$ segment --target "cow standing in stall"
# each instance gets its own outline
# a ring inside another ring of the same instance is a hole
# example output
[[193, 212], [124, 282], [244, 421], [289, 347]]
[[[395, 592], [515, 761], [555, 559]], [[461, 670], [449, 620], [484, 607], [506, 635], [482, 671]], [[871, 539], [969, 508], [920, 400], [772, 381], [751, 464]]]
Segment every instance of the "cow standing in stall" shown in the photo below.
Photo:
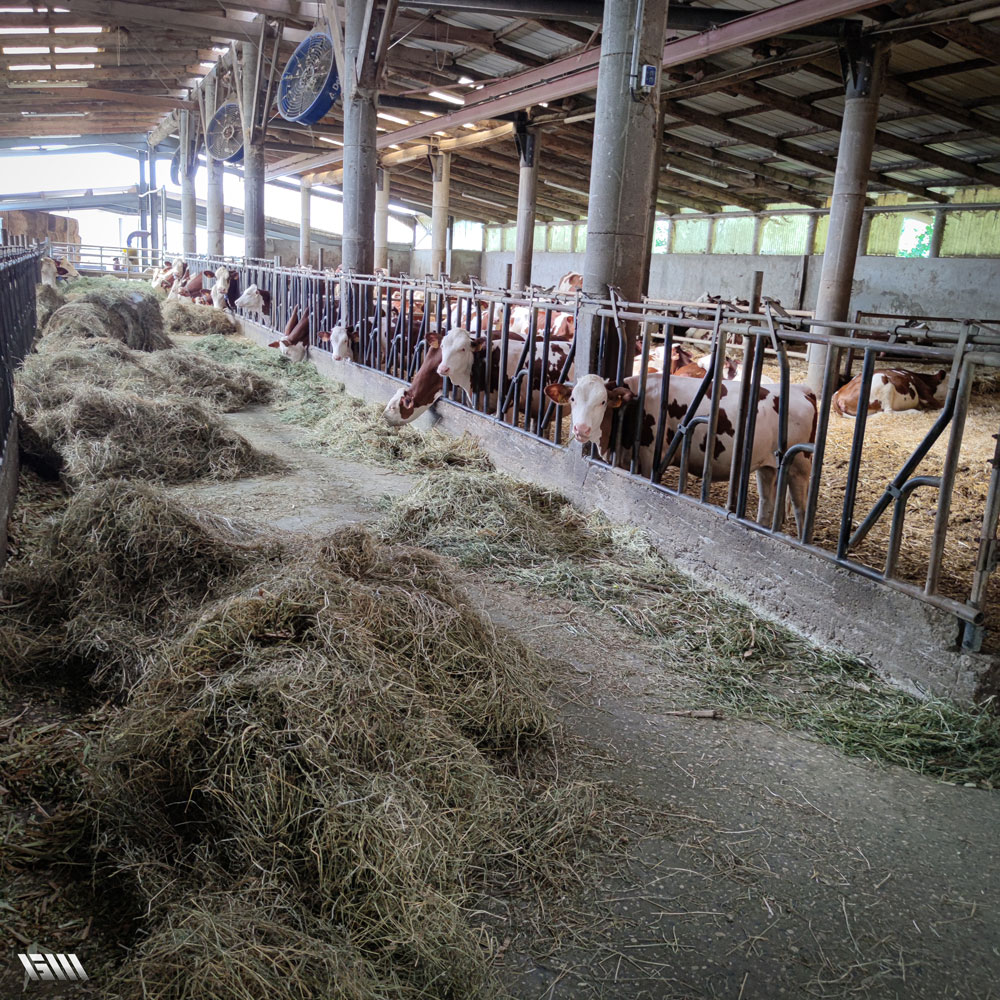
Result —
[[[662, 383], [657, 379], [647, 384], [642, 415], [638, 411], [639, 378], [629, 377], [619, 386], [590, 373], [573, 384], [547, 385], [545, 392], [556, 404], [571, 407], [572, 432], [579, 442], [593, 444], [601, 458], [610, 462], [614, 410], [623, 408], [621, 444], [616, 457], [619, 467], [629, 467], [637, 435], [639, 440], [639, 470], [648, 479], [664, 455], [699, 388], [698, 380], [687, 378], [670, 379], [664, 415], [666, 420], [660, 453], [655, 454], [656, 426], [660, 411]], [[759, 498], [757, 521], [770, 527], [776, 498], [779, 394], [761, 386], [758, 396], [758, 405], [749, 472], [756, 472]], [[732, 463], [738, 416], [740, 383], [721, 382], [716, 437], [708, 471], [712, 481], [728, 479]], [[814, 442], [817, 417], [817, 396], [804, 386], [790, 385], [786, 447]], [[812, 459], [800, 453], [790, 462], [788, 474], [789, 492], [799, 530], [803, 522]], [[707, 432], [704, 424], [699, 424], [691, 434], [691, 474], [702, 474]], [[711, 400], [707, 395], [696, 409], [695, 416], [709, 415]], [[676, 450], [670, 465], [680, 465], [680, 449]]]

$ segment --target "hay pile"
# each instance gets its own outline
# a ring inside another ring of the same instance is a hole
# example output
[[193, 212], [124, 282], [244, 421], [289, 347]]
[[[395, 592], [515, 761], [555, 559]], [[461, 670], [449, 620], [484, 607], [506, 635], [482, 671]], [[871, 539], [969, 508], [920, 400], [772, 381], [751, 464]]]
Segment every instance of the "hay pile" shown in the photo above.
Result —
[[268, 402], [276, 388], [273, 382], [246, 368], [216, 363], [210, 359], [177, 349], [147, 353], [132, 350], [116, 339], [85, 340], [30, 356], [15, 376], [16, 395], [20, 411], [30, 418], [39, 410], [52, 408], [67, 402], [81, 385], [106, 389], [136, 392], [148, 397], [168, 395], [192, 397], [226, 412], [234, 412], [248, 405]]
[[113, 870], [128, 881], [120, 899], [140, 926], [134, 948], [112, 983], [116, 997], [273, 998], [474, 997], [494, 994], [489, 962], [497, 944], [484, 932], [477, 905], [495, 891], [508, 895], [535, 880], [576, 880], [582, 842], [606, 819], [591, 787], [554, 779], [549, 753], [553, 736], [544, 698], [543, 665], [516, 640], [500, 636], [462, 600], [446, 567], [428, 553], [382, 545], [358, 528], [305, 543], [265, 541], [184, 506], [149, 486], [116, 482], [81, 490], [39, 535], [30, 558], [4, 570], [2, 582], [39, 673], [73, 664], [103, 688], [128, 692], [128, 699], [89, 754], [81, 810], [98, 880]]
[[62, 458], [65, 474], [70, 483], [77, 486], [114, 477], [126, 476], [166, 483], [181, 483], [204, 477], [227, 479], [279, 471], [285, 467], [281, 461], [256, 449], [240, 435], [228, 429], [216, 415], [196, 401], [173, 397], [147, 398], [134, 392], [81, 387], [61, 406], [36, 412], [30, 419], [30, 426], [43, 444]]
[[68, 341], [76, 339], [109, 338], [118, 340], [135, 350], [150, 351], [160, 350], [173, 346], [164, 332], [158, 298], [147, 285], [116, 281], [106, 287], [99, 287], [80, 295], [74, 294], [70, 301], [53, 312], [43, 330], [42, 346], [46, 348], [54, 344], [61, 347]]
[[382, 417], [383, 406], [348, 395], [343, 384], [329, 381], [310, 364], [290, 365], [278, 351], [220, 337], [207, 337], [193, 345], [195, 350], [223, 363], [234, 363], [277, 378], [285, 389], [285, 398], [277, 404], [282, 420], [310, 430], [308, 445], [346, 457], [414, 470], [460, 467], [490, 470], [492, 464], [476, 439], [467, 433], [455, 438], [436, 431], [424, 432], [412, 427], [391, 428]]
[[236, 335], [241, 333], [241, 326], [234, 317], [212, 306], [198, 304], [182, 299], [167, 299], [160, 305], [166, 332], [170, 335], [205, 336], [210, 335]]

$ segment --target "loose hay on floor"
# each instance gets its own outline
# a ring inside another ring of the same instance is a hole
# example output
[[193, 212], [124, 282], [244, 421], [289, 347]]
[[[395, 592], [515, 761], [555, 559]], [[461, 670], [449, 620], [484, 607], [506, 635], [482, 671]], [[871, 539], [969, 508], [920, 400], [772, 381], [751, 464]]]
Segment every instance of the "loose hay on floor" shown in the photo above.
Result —
[[[144, 486], [119, 482], [79, 492], [36, 539], [32, 557], [2, 571], [5, 600], [13, 594], [21, 627], [67, 634], [114, 623], [150, 640], [149, 655], [131, 681], [125, 706], [109, 720], [99, 748], [90, 747], [75, 835], [93, 858], [98, 880], [113, 870], [124, 884], [120, 900], [141, 931], [110, 987], [116, 996], [214, 1000], [236, 997], [475, 997], [495, 995], [489, 959], [496, 944], [481, 932], [477, 903], [497, 892], [508, 897], [538, 880], [559, 884], [578, 881], [582, 842], [599, 835], [608, 818], [592, 787], [556, 778], [550, 751], [554, 738], [546, 705], [546, 666], [512, 637], [500, 635], [466, 603], [446, 567], [428, 553], [380, 544], [359, 528], [304, 542], [259, 540]], [[82, 662], [103, 655], [97, 642], [74, 653]]]
[[44, 327], [40, 347], [47, 349], [53, 345], [61, 347], [70, 339], [113, 338], [136, 350], [149, 351], [161, 350], [173, 346], [164, 332], [159, 300], [146, 284], [118, 282], [82, 294], [69, 296], [69, 301], [54, 312]]
[[74, 486], [123, 476], [167, 483], [185, 482], [204, 477], [227, 479], [278, 471], [285, 466], [277, 458], [258, 451], [238, 434], [226, 427], [218, 416], [197, 402], [173, 397], [145, 398], [133, 391], [78, 387], [70, 398], [60, 406], [36, 412], [28, 422], [40, 439], [62, 458], [65, 475]]
[[242, 333], [240, 324], [233, 316], [212, 306], [198, 304], [182, 299], [165, 299], [161, 308], [166, 334], [173, 335], [205, 336], [210, 335], [236, 335]]
[[81, 385], [138, 392], [145, 396], [188, 396], [213, 405], [225, 412], [232, 412], [251, 404], [269, 402], [275, 389], [274, 382], [244, 367], [221, 364], [182, 349], [174, 349], [148, 353], [131, 350], [117, 340], [100, 339], [74, 342], [63, 348], [30, 355], [15, 376], [15, 394], [19, 410], [30, 417], [39, 410], [53, 408], [67, 402]]
[[308, 430], [303, 442], [330, 452], [395, 467], [418, 470], [456, 466], [489, 470], [493, 465], [476, 439], [467, 433], [455, 438], [436, 431], [425, 432], [413, 427], [392, 428], [382, 418], [383, 405], [359, 400], [345, 392], [343, 383], [332, 382], [307, 363], [291, 364], [275, 350], [220, 337], [209, 337], [194, 343], [194, 349], [222, 362], [239, 364], [265, 374], [279, 376], [287, 396], [277, 404], [283, 420]]

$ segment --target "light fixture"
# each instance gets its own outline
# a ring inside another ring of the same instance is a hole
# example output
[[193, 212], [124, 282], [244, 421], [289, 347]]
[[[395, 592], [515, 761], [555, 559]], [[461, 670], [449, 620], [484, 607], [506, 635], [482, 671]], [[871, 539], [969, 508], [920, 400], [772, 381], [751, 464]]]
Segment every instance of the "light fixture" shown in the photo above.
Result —
[[462, 195], [463, 198], [501, 209], [505, 209], [509, 206], [476, 196], [468, 194], [463, 192]]
[[[80, 26], [54, 27], [53, 32], [59, 34], [82, 34], [86, 33], [93, 34], [99, 34], [104, 33], [103, 28], [98, 25]], [[108, 31], [109, 41], [112, 33]]]
[[548, 102], [539, 102], [538, 105], [539, 107], [548, 108]]
[[461, 85], [471, 85], [476, 82], [470, 77], [466, 76], [461, 76], [457, 82]]
[[41, 55], [39, 54], [49, 55], [50, 49], [46, 46], [19, 46], [17, 47], [4, 47], [2, 51], [4, 55]]
[[443, 91], [436, 91], [429, 91], [429, 96], [444, 101], [461, 106], [464, 106], [465, 100], [461, 98]]
[[56, 46], [53, 51], [57, 54], [97, 53], [101, 51], [98, 47], [92, 46], [72, 46], [66, 47]]
[[466, 123], [461, 127], [471, 130], [475, 130], [478, 126], [474, 123]]
[[420, 114], [430, 118], [434, 118], [438, 117], [438, 113], [431, 111], [421, 110]]
[[86, 117], [89, 112], [78, 111], [56, 112], [46, 112], [22, 111], [21, 116], [29, 118], [52, 118], [75, 117]]
[[411, 124], [409, 120], [390, 114], [383, 112], [377, 112], [377, 117], [386, 120], [403, 125], [407, 125]]
[[0, 27], [0, 35], [9, 34], [33, 34], [37, 35], [42, 34], [48, 34], [50, 30], [46, 27], [37, 27], [25, 26], [23, 27]]
[[9, 69], [11, 72], [38, 71], [42, 70], [47, 71], [52, 69], [52, 65], [47, 63], [45, 64], [32, 64], [26, 65], [10, 66]]
[[447, 136], [448, 134], [446, 131], [438, 130], [433, 134], [440, 136]]
[[546, 186], [586, 197], [589, 197], [588, 192], [582, 190], [567, 186], [545, 179], [543, 179], [543, 184]]
[[96, 64], [92, 63], [55, 63], [55, 69], [60, 70], [79, 70], [92, 69], [96, 67]]
[[319, 140], [338, 146], [343, 147], [343, 142], [324, 136], [318, 136]]

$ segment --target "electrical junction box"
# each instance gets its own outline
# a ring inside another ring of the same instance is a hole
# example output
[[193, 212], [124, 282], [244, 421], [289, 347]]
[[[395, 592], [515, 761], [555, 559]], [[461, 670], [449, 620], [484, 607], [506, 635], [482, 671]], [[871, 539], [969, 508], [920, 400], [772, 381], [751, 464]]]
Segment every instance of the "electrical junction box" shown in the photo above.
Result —
[[640, 67], [639, 82], [639, 86], [644, 89], [652, 89], [656, 87], [658, 76], [658, 66], [651, 64], [645, 64]]

